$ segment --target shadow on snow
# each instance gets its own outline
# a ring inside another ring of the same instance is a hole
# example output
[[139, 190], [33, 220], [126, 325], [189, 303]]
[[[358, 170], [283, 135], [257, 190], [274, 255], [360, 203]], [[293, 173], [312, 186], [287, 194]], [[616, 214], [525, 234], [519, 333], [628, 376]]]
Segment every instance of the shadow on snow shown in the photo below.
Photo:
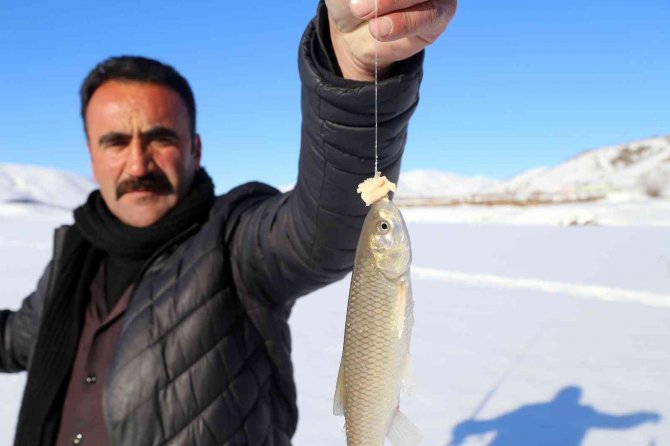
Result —
[[522, 406], [517, 409], [490, 420], [480, 420], [468, 419], [456, 425], [452, 432], [452, 438], [448, 445], [460, 445], [469, 436], [496, 432], [495, 436], [488, 446], [559, 446], [580, 446], [589, 429], [602, 429], [623, 430], [632, 428], [646, 422], [658, 422], [661, 418], [660, 414], [653, 412], [640, 412], [618, 415], [601, 412], [590, 406], [580, 404], [582, 389], [576, 386], [567, 386], [560, 390], [552, 400]]

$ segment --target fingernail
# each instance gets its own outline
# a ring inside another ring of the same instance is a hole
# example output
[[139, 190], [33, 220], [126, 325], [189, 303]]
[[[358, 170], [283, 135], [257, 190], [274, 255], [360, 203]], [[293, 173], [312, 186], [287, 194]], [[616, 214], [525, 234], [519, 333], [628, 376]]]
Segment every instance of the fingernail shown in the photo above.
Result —
[[359, 17], [364, 17], [374, 12], [375, 5], [374, 0], [351, 0], [351, 9], [354, 14]]
[[377, 37], [385, 37], [391, 34], [393, 30], [393, 23], [389, 17], [383, 17], [377, 21]]

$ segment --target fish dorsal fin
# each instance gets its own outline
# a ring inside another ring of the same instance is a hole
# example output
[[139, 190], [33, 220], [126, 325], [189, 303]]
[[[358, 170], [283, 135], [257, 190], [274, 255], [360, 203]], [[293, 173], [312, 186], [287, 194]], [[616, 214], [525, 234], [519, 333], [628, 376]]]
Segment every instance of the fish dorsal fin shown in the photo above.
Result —
[[[399, 285], [400, 289], [396, 312], [396, 328], [399, 340], [405, 336], [409, 336], [408, 330], [411, 330], [411, 327], [407, 327], [407, 324], [412, 324], [413, 317], [411, 313], [413, 312], [409, 284], [408, 280], [403, 279]], [[414, 373], [412, 356], [409, 351], [409, 344], [405, 353], [401, 367], [401, 389], [405, 395], [413, 395], [415, 392], [416, 382]]]

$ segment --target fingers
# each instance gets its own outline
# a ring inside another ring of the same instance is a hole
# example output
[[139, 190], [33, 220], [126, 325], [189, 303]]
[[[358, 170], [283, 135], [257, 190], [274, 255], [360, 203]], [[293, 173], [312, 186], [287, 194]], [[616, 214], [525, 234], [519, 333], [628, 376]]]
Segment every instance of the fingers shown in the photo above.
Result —
[[348, 31], [358, 26], [361, 22], [369, 20], [375, 17], [375, 7], [379, 8], [379, 16], [412, 7], [418, 4], [425, 2], [427, 0], [325, 0], [329, 13], [330, 17], [340, 30]]
[[427, 0], [351, 0], [351, 12], [360, 19], [367, 20], [375, 16], [375, 6], [377, 6], [379, 11], [376, 15], [380, 16], [411, 7], [426, 1]]
[[406, 59], [419, 52], [438, 38], [449, 24], [455, 12], [457, 0], [377, 0], [378, 13], [375, 13], [375, 0], [325, 0], [328, 9], [331, 38], [334, 50], [343, 75], [349, 79], [366, 80], [374, 79], [373, 74], [387, 68], [395, 62]]
[[436, 40], [445, 29], [453, 17], [456, 9], [456, 0], [428, 0], [409, 7], [386, 14], [370, 21], [370, 32], [377, 39], [383, 41], [392, 41], [407, 37], [416, 37], [428, 44]]

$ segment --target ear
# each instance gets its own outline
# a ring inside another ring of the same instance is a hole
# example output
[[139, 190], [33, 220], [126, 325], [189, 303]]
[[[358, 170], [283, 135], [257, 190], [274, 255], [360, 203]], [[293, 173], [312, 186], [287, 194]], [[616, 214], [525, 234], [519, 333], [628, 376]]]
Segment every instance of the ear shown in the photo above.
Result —
[[92, 150], [89, 142], [87, 140], [88, 155], [89, 153], [89, 160], [91, 168], [92, 175], [95, 182], [99, 184], [98, 178], [97, 178], [95, 166], [93, 160]]
[[199, 134], [195, 134], [193, 138], [192, 147], [192, 155], [193, 155], [196, 162], [196, 167], [200, 167], [201, 156], [202, 148], [201, 139]]

